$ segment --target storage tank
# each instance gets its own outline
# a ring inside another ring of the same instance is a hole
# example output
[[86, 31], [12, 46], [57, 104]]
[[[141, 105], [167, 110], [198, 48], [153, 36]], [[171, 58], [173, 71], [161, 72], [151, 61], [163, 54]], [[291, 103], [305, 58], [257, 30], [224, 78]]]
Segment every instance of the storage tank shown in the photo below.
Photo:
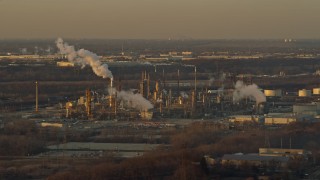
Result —
[[320, 95], [320, 88], [313, 88], [313, 94], [316, 95]]
[[264, 90], [264, 92], [265, 96], [270, 97], [281, 97], [282, 93], [282, 90], [281, 89], [273, 90], [269, 90], [268, 89]]
[[298, 96], [301, 97], [310, 97], [311, 95], [311, 90], [301, 89], [303, 90], [299, 90], [298, 92]]

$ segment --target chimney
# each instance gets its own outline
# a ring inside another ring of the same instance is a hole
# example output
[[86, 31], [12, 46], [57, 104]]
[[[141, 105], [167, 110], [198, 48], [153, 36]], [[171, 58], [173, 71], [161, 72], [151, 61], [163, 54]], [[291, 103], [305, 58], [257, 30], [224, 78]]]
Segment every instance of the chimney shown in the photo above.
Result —
[[180, 70], [178, 68], [178, 75], [177, 73], [178, 79], [178, 95], [180, 92]]
[[194, 74], [195, 81], [194, 84], [195, 82], [194, 86], [194, 91], [196, 96], [197, 92], [197, 69], [195, 65]]
[[87, 89], [86, 92], [86, 110], [88, 118], [90, 115], [91, 117], [91, 96], [90, 89]]
[[38, 81], [35, 82], [36, 88], [36, 102], [35, 111], [37, 114], [38, 110]]

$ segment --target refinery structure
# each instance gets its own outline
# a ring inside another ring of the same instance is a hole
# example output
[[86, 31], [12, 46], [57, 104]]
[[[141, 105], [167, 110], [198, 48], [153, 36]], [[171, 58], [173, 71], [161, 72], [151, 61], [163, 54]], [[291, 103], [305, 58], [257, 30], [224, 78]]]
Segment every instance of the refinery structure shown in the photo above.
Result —
[[[193, 154], [188, 163], [196, 168], [204, 162], [199, 160], [205, 153], [206, 166], [217, 168], [242, 168], [242, 164], [258, 167], [258, 174], [267, 174], [276, 161], [280, 161], [273, 173], [285, 172], [292, 161], [298, 160], [302, 162], [310, 160], [313, 152], [318, 154], [317, 137], [308, 141], [309, 137], [316, 133], [320, 118], [320, 86], [319, 79], [320, 65], [313, 65], [307, 74], [297, 71], [290, 72], [294, 64], [302, 59], [284, 61], [280, 63], [291, 63], [290, 67], [280, 68], [271, 73], [261, 64], [272, 65], [280, 60], [265, 59], [246, 57], [243, 61], [235, 51], [232, 61], [227, 53], [204, 53], [202, 58], [198, 58], [202, 53], [194, 53], [188, 50], [162, 50], [156, 51], [144, 50], [133, 56], [127, 56], [122, 47], [121, 55], [99, 56], [88, 50], [67, 44], [61, 38], [56, 41], [58, 51], [51, 58], [34, 60], [37, 56], [26, 56], [21, 59], [11, 56], [0, 61], [1, 72], [5, 79], [0, 84], [0, 112], [0, 128], [3, 133], [11, 134], [13, 130], [22, 137], [34, 133], [38, 137], [37, 145], [34, 137], [20, 142], [28, 141], [31, 145], [25, 145], [23, 158], [46, 164], [67, 164], [72, 161], [75, 165], [84, 160], [90, 162], [101, 161], [105, 162], [114, 159], [116, 163], [130, 158], [134, 160], [148, 156], [159, 156], [175, 150], [169, 159], [176, 159], [183, 150], [189, 151]], [[306, 66], [310, 67], [314, 60], [305, 60]], [[148, 52], [155, 54], [160, 53], [160, 57], [149, 56]], [[243, 63], [241, 67], [231, 67], [231, 65]], [[251, 67], [263, 66], [256, 70]], [[34, 145], [40, 146], [29, 150]], [[15, 146], [11, 149], [22, 149]], [[229, 58], [222, 58], [223, 54]], [[11, 140], [5, 143], [16, 142]], [[46, 166], [40, 165], [39, 169]], [[309, 150], [315, 150], [310, 154]], [[17, 139], [15, 134], [12, 138]], [[254, 64], [249, 68], [245, 67]]]
[[[316, 86], [286, 89], [285, 87], [278, 87], [263, 83], [264, 79], [272, 80], [278, 78], [282, 79], [309, 76], [318, 76], [318, 74], [308, 75], [286, 75], [282, 70], [278, 76], [245, 74], [234, 74], [230, 72], [218, 72], [213, 75], [209, 73], [204, 73], [195, 65], [181, 63], [149, 63], [136, 69], [140, 73], [139, 77], [128, 84], [128, 81], [122, 81], [118, 72], [115, 78], [108, 65], [114, 61], [108, 61], [92, 52], [85, 49], [77, 49], [73, 46], [69, 45], [60, 38], [55, 42], [59, 52], [51, 56], [58, 57], [56, 65], [64, 71], [75, 69], [82, 74], [82, 69], [86, 67], [101, 79], [102, 85], [96, 88], [95, 82], [81, 90], [81, 94], [67, 99], [59, 100], [59, 105], [55, 108], [60, 113], [54, 115], [63, 119], [84, 120], [93, 121], [98, 120], [141, 121], [157, 121], [167, 119], [222, 119], [225, 123], [238, 124], [250, 122], [268, 125], [286, 124], [299, 121], [318, 121], [320, 109], [319, 100], [320, 88]], [[39, 100], [39, 88], [41, 94], [42, 82], [38, 80], [35, 84], [35, 113], [41, 113], [44, 105]], [[192, 57], [193, 53], [189, 51], [173, 52], [166, 54], [160, 53], [161, 57]], [[130, 68], [133, 62], [119, 61], [117, 67], [126, 64]], [[167, 67], [171, 68], [170, 80], [167, 76]], [[125, 55], [122, 47], [121, 56]], [[131, 76], [129, 71], [126, 76]]]
[[[314, 121], [318, 119], [320, 110], [319, 96], [320, 92], [319, 88], [315, 86], [312, 90], [304, 89], [299, 89], [295, 92], [289, 92], [284, 89], [279, 89], [269, 88], [262, 89], [252, 82], [251, 76], [234, 76], [223, 74], [217, 79], [210, 79], [206, 81], [197, 79], [197, 70], [196, 66], [190, 66], [182, 71], [188, 71], [193, 80], [182, 80], [180, 76], [182, 69], [176, 69], [175, 80], [166, 80], [164, 70], [160, 73], [154, 66], [154, 71], [146, 70], [142, 70], [140, 79], [138, 84], [129, 88], [123, 89], [122, 81], [114, 77], [107, 64], [101, 62], [99, 57], [95, 54], [89, 51], [83, 49], [77, 50], [72, 46], [70, 46], [61, 39], [57, 39], [57, 46], [64, 57], [69, 60], [65, 63], [70, 63], [74, 66], [89, 66], [97, 76], [102, 77], [105, 81], [105, 85], [103, 89], [97, 89], [91, 88], [83, 89], [83, 95], [74, 99], [70, 99], [61, 106], [64, 110], [60, 114], [60, 118], [84, 120], [110, 120], [131, 121], [140, 120], [147, 121], [158, 120], [166, 118], [181, 119], [203, 119], [222, 118], [227, 122], [233, 124], [248, 122], [270, 125], [275, 125], [288, 124], [292, 122], [303, 121]], [[38, 82], [36, 82], [36, 92], [38, 95]], [[38, 97], [36, 103], [36, 113], [38, 110]]]

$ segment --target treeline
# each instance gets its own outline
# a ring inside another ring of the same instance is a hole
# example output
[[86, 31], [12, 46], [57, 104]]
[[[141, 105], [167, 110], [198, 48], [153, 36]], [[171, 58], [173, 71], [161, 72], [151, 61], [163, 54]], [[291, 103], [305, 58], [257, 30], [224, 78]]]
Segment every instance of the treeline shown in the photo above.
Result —
[[110, 162], [102, 163], [97, 165], [76, 167], [71, 171], [63, 172], [59, 172], [51, 177], [47, 178], [51, 180], [66, 179], [64, 180], [73, 179], [85, 180], [94, 179], [109, 179], [113, 180], [124, 179], [188, 179], [201, 179], [205, 178], [200, 166], [192, 163], [189, 159], [190, 152], [184, 151], [170, 151], [166, 152], [154, 152], [147, 154], [143, 156], [125, 160], [119, 163], [115, 162]]
[[0, 132], [0, 156], [27, 156], [36, 154], [44, 151], [45, 146], [45, 142], [42, 137], [41, 139], [41, 134], [38, 128], [35, 123], [31, 121], [22, 120], [18, 120], [5, 124], [4, 125]]
[[[166, 179], [205, 179], [214, 176], [224, 176], [219, 172], [208, 175], [200, 162], [203, 155], [211, 155], [215, 158], [220, 157], [224, 154], [241, 152], [244, 153], [258, 153], [258, 149], [262, 147], [280, 148], [281, 138], [283, 148], [290, 148], [289, 140], [291, 139], [291, 148], [303, 148], [312, 152], [313, 163], [320, 164], [320, 154], [318, 150], [320, 146], [320, 133], [318, 130], [320, 127], [320, 123], [296, 123], [277, 129], [271, 130], [263, 128], [259, 128], [243, 131], [232, 131], [226, 130], [218, 124], [206, 123], [197, 123], [190, 126], [181, 132], [176, 134], [172, 134], [170, 142], [172, 147], [166, 150], [162, 149], [148, 153], [140, 157], [129, 159], [120, 162], [112, 162], [99, 164], [92, 166], [75, 167], [75, 169], [64, 172], [60, 172], [49, 177], [49, 179]], [[296, 161], [295, 164], [290, 165], [293, 170], [308, 167]]]

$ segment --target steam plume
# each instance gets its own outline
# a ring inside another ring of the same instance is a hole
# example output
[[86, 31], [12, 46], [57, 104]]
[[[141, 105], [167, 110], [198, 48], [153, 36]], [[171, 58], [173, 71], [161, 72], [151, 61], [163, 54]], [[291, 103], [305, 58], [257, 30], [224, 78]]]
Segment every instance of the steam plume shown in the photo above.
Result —
[[144, 110], [152, 109], [153, 107], [153, 105], [146, 99], [140, 94], [135, 94], [131, 91], [118, 91], [114, 88], [109, 88], [108, 90], [110, 95], [111, 94], [114, 92], [117, 92], [117, 99], [122, 100], [127, 106], [141, 111], [141, 110], [146, 111]]
[[96, 75], [105, 78], [113, 78], [112, 72], [108, 69], [108, 65], [106, 64], [102, 64], [97, 55], [87, 50], [83, 49], [76, 51], [74, 47], [75, 46], [71, 46], [66, 43], [64, 43], [63, 39], [59, 38], [56, 40], [56, 44], [60, 51], [60, 53], [66, 55], [69, 61], [81, 66], [84, 67], [89, 64]]
[[215, 78], [213, 77], [211, 77], [208, 82], [209, 86], [212, 86], [215, 80]]
[[256, 102], [256, 104], [267, 101], [266, 100], [266, 98], [264, 94], [259, 90], [257, 85], [256, 84], [248, 85], [249, 86], [245, 85], [242, 81], [237, 81], [235, 87], [235, 89], [233, 93], [233, 102], [237, 102], [244, 98], [248, 97], [255, 100]]
[[188, 94], [186, 92], [182, 91], [181, 90], [180, 95], [181, 97], [185, 99], [189, 98]]

